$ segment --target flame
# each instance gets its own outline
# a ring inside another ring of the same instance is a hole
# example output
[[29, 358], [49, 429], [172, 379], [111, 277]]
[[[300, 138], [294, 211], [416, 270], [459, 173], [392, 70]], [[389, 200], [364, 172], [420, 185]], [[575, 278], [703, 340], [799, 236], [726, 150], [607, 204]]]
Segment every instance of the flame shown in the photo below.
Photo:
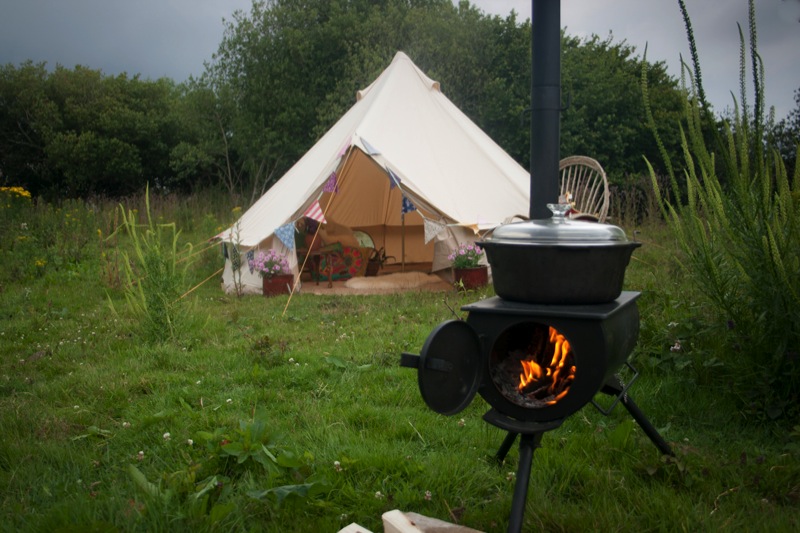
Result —
[[[522, 391], [531, 383], [541, 381], [548, 383], [547, 392], [556, 396], [546, 404], [554, 404], [568, 393], [568, 386], [574, 380], [575, 366], [566, 366], [567, 358], [571, 351], [569, 341], [555, 329], [550, 326], [549, 331], [549, 344], [553, 349], [549, 365], [544, 368], [533, 359], [521, 361], [522, 370], [518, 390]], [[534, 358], [539, 354], [533, 354]], [[546, 358], [547, 354], [542, 354]]]

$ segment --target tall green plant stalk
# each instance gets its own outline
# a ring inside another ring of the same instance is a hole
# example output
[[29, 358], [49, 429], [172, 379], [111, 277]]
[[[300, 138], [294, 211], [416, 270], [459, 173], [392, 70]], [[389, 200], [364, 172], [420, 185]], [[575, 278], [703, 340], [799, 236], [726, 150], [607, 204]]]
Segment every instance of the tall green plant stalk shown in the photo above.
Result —
[[[737, 370], [746, 367], [752, 371], [739, 373], [751, 391], [764, 392], [754, 384], [765, 383], [771, 393], [777, 393], [772, 412], [777, 413], [774, 407], [791, 405], [800, 392], [800, 215], [800, 173], [797, 168], [790, 178], [778, 151], [764, 142], [764, 71], [757, 48], [754, 2], [749, 0], [750, 44], [755, 102], [751, 115], [745, 103], [746, 69], [745, 38], [740, 26], [740, 76], [742, 109], [735, 100], [733, 117], [718, 127], [708, 120], [707, 108], [703, 103], [699, 61], [691, 38], [694, 78], [685, 64], [683, 71], [690, 79], [681, 133], [684, 160], [682, 175], [672, 174], [676, 164], [666, 156], [651, 112], [645, 76], [643, 71], [643, 91], [648, 120], [670, 174], [670, 188], [663, 191], [648, 160], [653, 187], [663, 214], [675, 235], [684, 255], [682, 263], [689, 277], [709, 300], [713, 318], [732, 333], [731, 350], [720, 358]], [[685, 7], [680, 1], [688, 32], [691, 26]]]
[[176, 337], [181, 316], [181, 296], [185, 283], [186, 265], [179, 267], [178, 241], [180, 232], [174, 223], [156, 224], [153, 220], [151, 213], [148, 188], [145, 198], [147, 223], [143, 230], [137, 223], [135, 212], [120, 206], [122, 225], [130, 238], [133, 246], [133, 253], [122, 252], [125, 278], [126, 282], [125, 297], [128, 308], [140, 321], [143, 338], [153, 341], [162, 342]]

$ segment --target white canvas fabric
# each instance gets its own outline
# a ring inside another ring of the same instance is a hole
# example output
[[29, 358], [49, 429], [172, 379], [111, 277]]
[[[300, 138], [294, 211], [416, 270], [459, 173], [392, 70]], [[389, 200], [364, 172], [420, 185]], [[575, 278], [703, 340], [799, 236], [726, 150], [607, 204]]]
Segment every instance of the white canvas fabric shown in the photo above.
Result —
[[[478, 231], [493, 228], [512, 216], [529, 212], [530, 175], [440, 92], [439, 84], [425, 75], [404, 53], [398, 52], [389, 66], [370, 86], [358, 92], [356, 102], [324, 136], [231, 227], [216, 236], [222, 241], [236, 244], [239, 250], [276, 248], [289, 254], [293, 268], [298, 269], [295, 254], [273, 235], [278, 228], [299, 218], [317, 200], [327, 221], [370, 234], [377, 248], [384, 247], [388, 255], [409, 263], [435, 261], [433, 270], [447, 267], [441, 259], [446, 243], [461, 242], [465, 235], [475, 237]], [[258, 276], [249, 272], [245, 263], [241, 282], [255, 290], [262, 284]], [[232, 269], [228, 258], [223, 279], [226, 290], [233, 287]], [[334, 193], [323, 191], [334, 171], [338, 190]], [[416, 209], [402, 216], [401, 207], [404, 195]], [[432, 239], [429, 231], [436, 225], [444, 234]], [[425, 236], [425, 220], [431, 222]]]

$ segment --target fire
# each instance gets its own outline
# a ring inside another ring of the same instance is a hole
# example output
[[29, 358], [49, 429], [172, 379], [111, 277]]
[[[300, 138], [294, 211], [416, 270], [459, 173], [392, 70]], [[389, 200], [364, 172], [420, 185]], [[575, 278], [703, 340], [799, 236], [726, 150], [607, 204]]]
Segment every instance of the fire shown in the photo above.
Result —
[[546, 403], [552, 405], [565, 396], [568, 392], [569, 384], [574, 380], [575, 365], [566, 365], [571, 351], [569, 341], [555, 329], [550, 326], [548, 348], [552, 346], [552, 355], [548, 366], [543, 367], [534, 359], [539, 355], [541, 359], [545, 359], [548, 354], [534, 354], [534, 358], [520, 361], [522, 368], [518, 388], [521, 393], [531, 391], [538, 396], [544, 393], [549, 397]]

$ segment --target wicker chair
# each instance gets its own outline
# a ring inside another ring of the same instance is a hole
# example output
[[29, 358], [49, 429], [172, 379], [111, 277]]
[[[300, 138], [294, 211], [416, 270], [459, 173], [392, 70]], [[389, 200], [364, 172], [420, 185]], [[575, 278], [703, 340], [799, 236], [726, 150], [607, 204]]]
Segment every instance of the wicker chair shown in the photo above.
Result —
[[601, 165], [594, 159], [584, 156], [571, 156], [560, 160], [560, 195], [564, 196], [569, 193], [574, 207], [578, 212], [578, 217], [595, 219], [602, 223], [607, 219], [610, 200], [610, 196], [607, 177]]

